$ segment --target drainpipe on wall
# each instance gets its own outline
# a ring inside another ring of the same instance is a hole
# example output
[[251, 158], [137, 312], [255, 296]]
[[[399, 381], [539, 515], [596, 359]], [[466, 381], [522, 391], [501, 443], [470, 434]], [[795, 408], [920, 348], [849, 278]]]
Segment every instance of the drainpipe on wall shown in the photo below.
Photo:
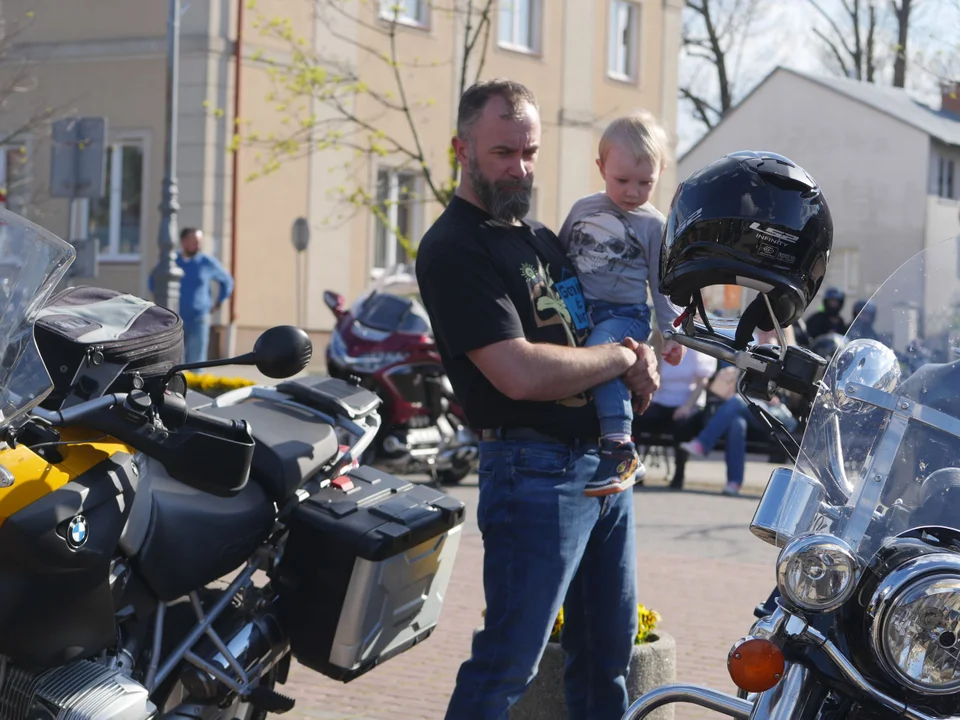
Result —
[[[231, 203], [231, 237], [230, 272], [234, 280], [234, 290], [229, 300], [230, 319], [227, 334], [227, 349], [228, 357], [236, 356], [237, 332], [237, 317], [236, 302], [239, 285], [236, 281], [238, 264], [237, 260], [238, 250], [238, 225], [237, 220], [238, 208], [239, 162], [239, 146], [234, 146], [232, 154]], [[232, 142], [234, 134], [240, 132], [236, 121], [239, 117], [240, 107], [242, 48], [244, 13], [245, 0], [238, 0], [236, 39], [234, 56], [235, 76], [233, 119], [233, 132], [230, 136]]]

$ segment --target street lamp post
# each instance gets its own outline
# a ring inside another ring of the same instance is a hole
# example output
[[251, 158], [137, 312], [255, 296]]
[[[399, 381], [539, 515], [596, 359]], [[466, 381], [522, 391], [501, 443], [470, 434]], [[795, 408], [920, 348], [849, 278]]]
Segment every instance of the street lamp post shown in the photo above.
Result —
[[161, 218], [158, 237], [159, 255], [158, 262], [153, 272], [154, 298], [157, 304], [179, 312], [180, 284], [183, 272], [176, 262], [176, 247], [178, 240], [177, 212], [179, 208], [176, 171], [179, 73], [180, 0], [169, 0], [166, 102], [167, 113], [166, 122], [165, 171], [162, 187]]

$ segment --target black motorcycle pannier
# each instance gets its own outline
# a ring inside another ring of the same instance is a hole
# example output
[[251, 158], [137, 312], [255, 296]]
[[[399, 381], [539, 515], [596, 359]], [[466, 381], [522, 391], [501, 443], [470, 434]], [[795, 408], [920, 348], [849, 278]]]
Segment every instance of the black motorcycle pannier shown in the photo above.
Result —
[[458, 548], [464, 514], [463, 503], [429, 487], [406, 481], [365, 465], [312, 495], [295, 510], [289, 522], [290, 534], [275, 576], [283, 621], [290, 636], [293, 655], [302, 665], [346, 683], [427, 638], [436, 626]]
[[138, 386], [151, 390], [151, 381], [157, 381], [173, 366], [183, 361], [183, 325], [178, 314], [136, 296], [98, 287], [78, 286], [66, 289], [54, 296], [40, 311], [35, 326], [35, 336], [38, 347], [54, 385], [54, 391], [42, 402], [46, 409], [59, 409], [112, 392], [128, 392]]

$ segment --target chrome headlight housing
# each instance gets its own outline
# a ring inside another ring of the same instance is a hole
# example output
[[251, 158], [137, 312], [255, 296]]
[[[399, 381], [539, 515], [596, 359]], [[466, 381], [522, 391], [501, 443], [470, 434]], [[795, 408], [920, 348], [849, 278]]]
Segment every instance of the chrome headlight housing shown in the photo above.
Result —
[[778, 587], [783, 597], [798, 608], [816, 612], [827, 612], [839, 607], [851, 597], [856, 587], [858, 568], [856, 557], [848, 545], [836, 536], [809, 534], [799, 536], [787, 544], [780, 553], [777, 564]]
[[867, 611], [873, 620], [871, 643], [876, 656], [888, 673], [911, 689], [925, 694], [944, 695], [960, 692], [960, 558], [952, 554], [934, 553], [910, 561], [890, 573], [879, 585], [873, 595]]

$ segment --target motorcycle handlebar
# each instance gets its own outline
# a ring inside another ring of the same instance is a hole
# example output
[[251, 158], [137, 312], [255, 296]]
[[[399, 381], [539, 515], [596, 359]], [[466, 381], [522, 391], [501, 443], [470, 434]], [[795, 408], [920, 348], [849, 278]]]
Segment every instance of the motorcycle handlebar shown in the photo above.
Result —
[[[167, 427], [174, 430], [182, 426], [186, 426], [211, 434], [232, 437], [246, 430], [244, 421], [219, 418], [193, 410], [187, 406], [186, 400], [182, 395], [166, 392], [156, 406], [161, 419]], [[147, 393], [138, 392], [134, 393], [114, 393], [90, 400], [64, 410], [54, 411], [36, 408], [32, 411], [33, 415], [54, 426], [61, 426], [78, 422], [88, 415], [113, 407], [131, 405], [131, 409], [146, 409], [150, 406], [135, 407], [136, 404], [144, 400], [151, 402]]]
[[31, 414], [54, 426], [67, 425], [76, 422], [89, 414], [118, 405], [122, 405], [126, 401], [127, 393], [112, 393], [77, 405], [64, 410], [52, 411], [36, 407]]
[[192, 409], [188, 407], [184, 396], [166, 391], [157, 406], [160, 418], [168, 428], [175, 430], [183, 425], [210, 434], [231, 437], [238, 433], [247, 433], [246, 421], [221, 418], [209, 415]]

